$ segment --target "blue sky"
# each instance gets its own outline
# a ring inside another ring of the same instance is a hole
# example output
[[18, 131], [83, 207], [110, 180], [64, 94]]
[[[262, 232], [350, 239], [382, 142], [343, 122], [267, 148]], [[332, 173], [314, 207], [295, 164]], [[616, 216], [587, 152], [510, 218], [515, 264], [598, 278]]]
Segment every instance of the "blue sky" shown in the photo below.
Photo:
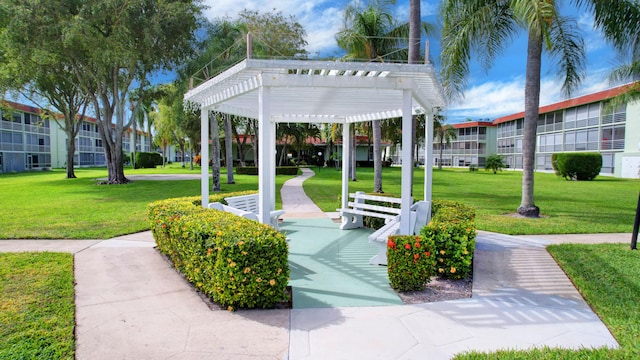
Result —
[[[464, 100], [459, 103], [451, 104], [446, 111], [448, 122], [455, 123], [469, 118], [476, 120], [497, 117], [523, 111], [524, 101], [524, 80], [526, 45], [526, 37], [523, 33], [497, 58], [492, 68], [486, 71], [476, 64], [472, 65]], [[335, 41], [335, 35], [343, 24], [343, 10], [351, 0], [272, 0], [268, 1], [250, 0], [205, 0], [204, 3], [210, 7], [204, 13], [210, 19], [226, 16], [233, 18], [243, 9], [257, 10], [267, 12], [276, 9], [286, 15], [294, 15], [307, 31], [308, 51], [313, 55], [336, 55], [340, 53]], [[610, 69], [618, 64], [616, 54], [603, 40], [599, 33], [592, 31], [592, 19], [588, 16], [580, 14], [565, 1], [565, 15], [573, 16], [581, 28], [587, 49], [587, 75], [581, 87], [573, 96], [581, 95], [605, 89], [613, 86], [606, 80]], [[551, 60], [544, 57], [541, 88], [541, 106], [565, 99], [560, 92], [561, 83], [553, 69]], [[438, 0], [423, 0], [421, 4], [422, 20], [437, 25]], [[393, 10], [398, 21], [408, 21], [409, 0], [397, 0]], [[440, 49], [437, 35], [429, 38], [431, 55], [436, 64]]]

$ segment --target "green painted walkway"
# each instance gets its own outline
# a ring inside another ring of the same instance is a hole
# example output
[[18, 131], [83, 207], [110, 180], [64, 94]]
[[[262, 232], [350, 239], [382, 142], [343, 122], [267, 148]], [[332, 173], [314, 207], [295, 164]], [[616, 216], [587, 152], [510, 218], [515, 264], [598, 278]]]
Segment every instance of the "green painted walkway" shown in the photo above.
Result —
[[376, 252], [374, 247], [368, 243], [368, 236], [373, 231], [368, 229], [340, 230], [338, 224], [327, 218], [314, 218], [310, 219], [286, 219], [280, 228], [290, 240], [289, 263], [291, 274], [290, 284], [293, 288], [293, 308], [310, 308], [398, 305], [403, 303], [390, 287], [386, 267], [370, 265], [368, 261]]

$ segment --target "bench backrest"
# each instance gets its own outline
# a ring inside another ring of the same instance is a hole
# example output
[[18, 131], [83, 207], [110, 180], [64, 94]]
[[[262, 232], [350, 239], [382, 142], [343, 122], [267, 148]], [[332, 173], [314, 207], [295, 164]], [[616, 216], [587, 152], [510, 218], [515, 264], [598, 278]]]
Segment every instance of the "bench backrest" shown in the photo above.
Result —
[[242, 210], [231, 206], [227, 206], [219, 202], [209, 203], [208, 208], [227, 212], [231, 213], [235, 215], [239, 216], [252, 220], [258, 221], [257, 215], [254, 213]]
[[431, 206], [429, 201], [417, 201], [411, 208], [411, 213], [410, 228], [414, 235], [416, 235], [420, 233], [421, 228], [425, 226], [429, 222], [430, 218], [431, 210]]
[[258, 203], [258, 194], [249, 194], [251, 195], [246, 195], [230, 197], [225, 198], [225, 200], [229, 206], [256, 214], [258, 214], [259, 210]]

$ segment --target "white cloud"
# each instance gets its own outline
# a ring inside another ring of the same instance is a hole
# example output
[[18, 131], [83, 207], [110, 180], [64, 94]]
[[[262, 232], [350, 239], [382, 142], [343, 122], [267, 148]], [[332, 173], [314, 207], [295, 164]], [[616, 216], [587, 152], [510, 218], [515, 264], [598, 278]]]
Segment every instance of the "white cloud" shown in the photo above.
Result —
[[[465, 98], [458, 104], [453, 104], [447, 109], [448, 123], [456, 123], [469, 118], [473, 120], [488, 119], [493, 120], [498, 117], [524, 112], [524, 90], [525, 80], [523, 76], [504, 81], [489, 81], [470, 87], [465, 93]], [[549, 105], [566, 99], [561, 90], [562, 83], [555, 77], [549, 76], [541, 79], [540, 106]], [[612, 87], [607, 78], [607, 69], [592, 72], [579, 89], [570, 97], [576, 97], [604, 90]]]

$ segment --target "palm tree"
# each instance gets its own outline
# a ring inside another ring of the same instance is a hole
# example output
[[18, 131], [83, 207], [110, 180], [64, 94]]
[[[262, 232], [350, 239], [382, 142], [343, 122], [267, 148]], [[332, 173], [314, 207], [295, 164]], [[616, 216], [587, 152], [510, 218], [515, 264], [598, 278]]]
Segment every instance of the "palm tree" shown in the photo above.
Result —
[[444, 124], [444, 118], [440, 115], [434, 115], [434, 139], [438, 142], [440, 147], [439, 154], [438, 169], [441, 171], [442, 167], [443, 149], [445, 144], [449, 145], [453, 139], [457, 139], [457, 130], [452, 126], [448, 124]]
[[[352, 3], [345, 10], [344, 28], [337, 35], [338, 46], [347, 51], [346, 58], [351, 59], [367, 60], [380, 62], [384, 61], [406, 59], [406, 50], [401, 48], [400, 44], [408, 38], [408, 24], [397, 25], [387, 6], [395, 4], [395, 1], [387, 0], [376, 0], [363, 7], [358, 3]], [[374, 159], [374, 192], [382, 193], [382, 152], [381, 125], [380, 120], [374, 120], [372, 124]]]
[[410, 64], [415, 64], [419, 63], [420, 58], [421, 28], [421, 19], [420, 0], [410, 0], [409, 34], [408, 62]]
[[[534, 169], [536, 132], [539, 104], [542, 52], [546, 51], [556, 58], [564, 81], [562, 88], [566, 95], [575, 90], [582, 80], [585, 55], [584, 44], [574, 20], [561, 16], [559, 9], [560, 2], [556, 0], [488, 0], [468, 1], [444, 0], [441, 7], [441, 15], [443, 20], [442, 39], [442, 77], [445, 90], [450, 99], [461, 95], [469, 69], [469, 63], [474, 51], [480, 63], [488, 68], [500, 51], [523, 28], [528, 34], [527, 64], [525, 78], [525, 116], [524, 120], [522, 198], [517, 213], [529, 217], [539, 217], [539, 209], [534, 202]], [[628, 34], [633, 34], [639, 20], [637, 0], [606, 1], [600, 0], [571, 0], [576, 7], [594, 13], [594, 23], [615, 46], [622, 50], [630, 41]]]

